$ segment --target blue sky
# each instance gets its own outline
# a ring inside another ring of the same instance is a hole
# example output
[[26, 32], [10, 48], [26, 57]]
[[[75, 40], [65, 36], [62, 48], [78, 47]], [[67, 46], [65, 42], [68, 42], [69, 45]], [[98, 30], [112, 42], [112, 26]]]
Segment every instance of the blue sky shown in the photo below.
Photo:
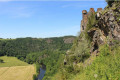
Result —
[[82, 10], [86, 10], [89, 11], [89, 8], [95, 8], [96, 11], [99, 7], [103, 8], [107, 5], [105, 1], [2, 1], [0, 0], [0, 37], [3, 38], [9, 38], [28, 37], [34, 37], [39, 38], [52, 37], [56, 37], [68, 35], [77, 35], [77, 34], [80, 30], [80, 22], [82, 18]]

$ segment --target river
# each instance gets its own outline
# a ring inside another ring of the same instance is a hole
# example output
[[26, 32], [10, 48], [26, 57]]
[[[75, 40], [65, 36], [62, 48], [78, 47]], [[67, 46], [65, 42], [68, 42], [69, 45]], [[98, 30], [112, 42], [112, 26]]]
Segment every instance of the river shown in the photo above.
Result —
[[38, 76], [38, 80], [42, 80], [45, 74], [46, 70], [45, 68], [40, 68], [40, 74]]

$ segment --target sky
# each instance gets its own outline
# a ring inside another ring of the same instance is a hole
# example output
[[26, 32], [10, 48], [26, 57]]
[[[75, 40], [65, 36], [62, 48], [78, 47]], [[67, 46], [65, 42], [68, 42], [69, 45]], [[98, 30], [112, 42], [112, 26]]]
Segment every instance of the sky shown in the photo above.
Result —
[[81, 1], [67, 1], [61, 0], [57, 1], [55, 0], [51, 1], [47, 0], [45, 1], [39, 0], [33, 1], [28, 0], [24, 1], [12, 0], [0, 0], [0, 38], [16, 38], [27, 37], [40, 38], [53, 37], [57, 37], [71, 35], [77, 36], [80, 31], [80, 22], [82, 19], [82, 10], [87, 10], [88, 12], [90, 8], [95, 8], [93, 9], [97, 10], [97, 8], [105, 8], [106, 4], [107, 5], [105, 1]]

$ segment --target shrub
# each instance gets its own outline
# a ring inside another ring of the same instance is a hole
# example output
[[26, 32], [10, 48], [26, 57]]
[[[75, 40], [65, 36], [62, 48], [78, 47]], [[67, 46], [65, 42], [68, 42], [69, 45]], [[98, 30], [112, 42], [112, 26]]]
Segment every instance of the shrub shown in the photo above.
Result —
[[33, 80], [37, 80], [37, 76], [34, 74], [33, 76]]
[[0, 59], [0, 63], [3, 63], [3, 61], [4, 60]]
[[109, 55], [111, 50], [110, 49], [109, 45], [105, 44], [105, 45], [100, 46], [100, 55], [105, 56]]
[[81, 73], [83, 70], [83, 64], [81, 62], [80, 66], [76, 65], [74, 65], [74, 74]]
[[69, 65], [66, 69], [68, 73], [72, 73], [74, 70], [74, 69], [73, 65]]
[[112, 7], [112, 3], [116, 0], [106, 0], [106, 1], [110, 7], [111, 5]]
[[88, 21], [86, 29], [84, 34], [85, 34], [86, 41], [87, 40], [91, 42], [92, 40], [90, 36], [88, 35], [88, 31], [94, 27], [94, 24], [98, 23], [97, 22], [96, 17], [95, 19], [95, 14], [91, 14], [88, 19]]
[[40, 72], [40, 64], [38, 63], [36, 63], [36, 70], [37, 76]]
[[106, 1], [111, 8], [112, 4], [112, 3], [120, 1], [120, 0], [106, 0]]

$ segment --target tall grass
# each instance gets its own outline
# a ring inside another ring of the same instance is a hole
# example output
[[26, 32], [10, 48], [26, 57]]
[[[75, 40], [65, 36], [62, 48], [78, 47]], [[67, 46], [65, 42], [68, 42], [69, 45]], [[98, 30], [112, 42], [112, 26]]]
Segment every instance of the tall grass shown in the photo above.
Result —
[[120, 72], [120, 54], [119, 50], [120, 52], [120, 47], [116, 47], [118, 48], [111, 51], [111, 49], [106, 43], [104, 46], [103, 44], [100, 48], [100, 54], [91, 65], [86, 68], [85, 68], [83, 73], [79, 74], [73, 78], [75, 79], [73, 80], [120, 80], [120, 74], [119, 76]]

